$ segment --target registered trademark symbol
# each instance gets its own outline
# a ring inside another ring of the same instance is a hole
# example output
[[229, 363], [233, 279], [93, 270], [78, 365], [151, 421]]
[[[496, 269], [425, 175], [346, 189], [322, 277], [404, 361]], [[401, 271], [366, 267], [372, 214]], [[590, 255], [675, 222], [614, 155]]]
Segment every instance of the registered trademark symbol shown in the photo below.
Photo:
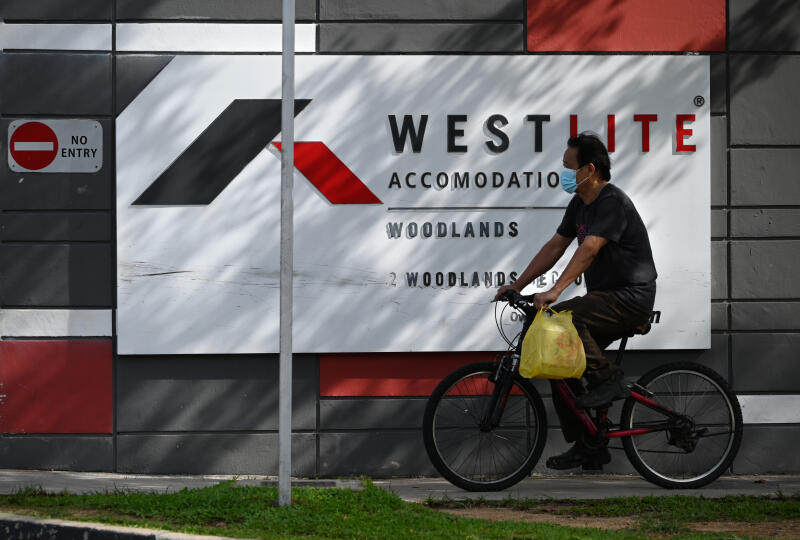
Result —
[[705, 104], [705, 100], [702, 96], [698, 95], [697, 97], [696, 95], [693, 101], [695, 106], [699, 107]]

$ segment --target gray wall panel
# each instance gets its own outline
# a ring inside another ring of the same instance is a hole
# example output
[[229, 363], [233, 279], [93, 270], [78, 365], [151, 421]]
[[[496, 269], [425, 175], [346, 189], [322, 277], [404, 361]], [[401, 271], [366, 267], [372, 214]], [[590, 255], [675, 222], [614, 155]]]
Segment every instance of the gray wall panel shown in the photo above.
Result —
[[[670, 350], [648, 351], [626, 351], [624, 357], [622, 366], [627, 378], [631, 380], [636, 380], [650, 370], [661, 365], [672, 362], [685, 361], [697, 362], [713, 369], [721, 374], [724, 378], [728, 379], [728, 339], [726, 335], [718, 334], [711, 334], [711, 348], [707, 350]], [[616, 352], [611, 352], [607, 355], [613, 359]], [[658, 332], [658, 326], [654, 325], [652, 332]], [[676, 343], [676, 347], [680, 345]]]
[[[115, 0], [117, 4], [117, 20], [167, 20], [171, 19], [180, 20], [202, 20], [206, 19], [221, 20], [236, 20], [247, 21], [260, 20], [281, 21], [282, 5], [281, 0], [213, 0]], [[314, 0], [296, 0], [296, 20], [314, 20], [316, 7]]]
[[0, 268], [0, 304], [4, 306], [52, 306], [111, 307], [111, 246], [107, 244], [52, 245], [0, 244], [0, 258], [4, 263]]
[[727, 255], [728, 246], [728, 242], [722, 241], [711, 241], [711, 300], [722, 299], [726, 299], [728, 295]]
[[509, 23], [429, 24], [391, 24], [330, 23], [321, 25], [319, 31], [321, 52], [476, 52], [522, 52], [523, 40], [522, 25]]
[[732, 298], [751, 299], [761, 298], [768, 299], [789, 299], [800, 298], [800, 280], [796, 280], [797, 262], [800, 258], [800, 240], [764, 240], [733, 242], [731, 246], [731, 264]]
[[795, 330], [800, 329], [800, 302], [755, 302], [739, 303], [733, 302], [731, 313], [732, 320], [730, 329], [737, 330]]
[[[118, 361], [117, 429], [121, 432], [132, 431], [278, 430], [278, 355], [262, 356], [204, 356], [191, 355], [170, 357], [150, 356], [121, 356]], [[318, 361], [316, 356], [296, 356], [293, 363], [293, 429], [314, 429], [316, 422], [316, 398], [319, 386], [318, 373]]]
[[731, 144], [800, 144], [800, 131], [796, 128], [800, 122], [800, 110], [797, 99], [797, 89], [800, 84], [800, 55], [731, 55], [730, 60], [731, 94], [730, 98]]
[[325, 430], [348, 429], [373, 429], [390, 428], [421, 429], [427, 398], [400, 399], [396, 398], [363, 398], [361, 399], [320, 399], [320, 429]]
[[106, 54], [35, 53], [0, 53], [0, 113], [8, 115], [43, 114], [76, 115], [111, 115], [111, 56]]
[[48, 469], [78, 471], [113, 471], [113, 436], [70, 436], [26, 435], [24, 436], [0, 436], [0, 469]]
[[800, 236], [800, 209], [765, 209], [735, 209], [731, 211], [731, 236], [737, 237], [793, 237]]
[[728, 323], [728, 303], [711, 303], [711, 330], [727, 330], [729, 326]]
[[727, 110], [727, 76], [726, 55], [710, 55], [711, 76], [710, 87], [710, 107], [711, 113], [725, 113]]
[[49, 21], [72, 20], [78, 21], [89, 20], [111, 20], [112, 14], [112, 0], [1, 0], [0, 5], [0, 17], [8, 21], [19, 20], [38, 20]]
[[80, 174], [60, 173], [54, 174], [14, 173], [6, 166], [0, 168], [0, 204], [4, 209], [27, 210], [48, 210], [52, 209], [65, 210], [108, 210], [111, 205], [110, 171], [104, 171], [94, 174]]
[[711, 238], [720, 238], [728, 235], [728, 210], [724, 209], [718, 209], [714, 210], [711, 210]]
[[800, 445], [800, 429], [796, 426], [745, 426], [741, 447], [733, 464], [732, 471], [736, 474], [757, 474], [795, 472], [800, 471], [800, 452], [795, 451]]
[[[360, 399], [321, 399], [320, 404], [320, 429], [333, 431], [349, 429], [378, 430], [387, 428], [398, 429], [421, 429], [427, 398], [400, 399], [396, 398], [362, 398]], [[558, 426], [558, 420], [549, 394], [550, 390], [549, 383], [546, 387], [547, 394], [540, 391], [547, 412], [548, 424]]]
[[395, 19], [418, 20], [516, 20], [523, 21], [523, 2], [519, 0], [496, 0], [489, 2], [485, 0], [408, 0], [401, 2], [394, 0], [320, 0], [320, 19], [325, 20], [391, 20]]
[[[103, 129], [103, 167], [99, 172], [87, 174], [73, 173], [18, 173], [11, 171], [7, 164], [7, 155], [3, 151], [0, 166], [0, 209], [29, 210], [48, 210], [52, 209], [75, 210], [79, 209], [100, 210], [109, 210], [113, 207], [111, 195], [112, 170], [111, 159], [113, 149], [111, 120], [99, 119]], [[7, 148], [8, 124], [12, 121], [7, 119], [0, 121], [0, 148]]]
[[800, 347], [800, 334], [790, 333], [756, 333], [754, 334], [734, 334], [732, 338], [734, 380], [734, 388], [737, 392], [756, 391], [796, 391], [800, 386], [800, 372], [797, 368], [798, 351]]
[[731, 149], [731, 204], [736, 205], [800, 205], [800, 184], [797, 180], [797, 172], [800, 168], [800, 149]]
[[729, 0], [729, 46], [731, 51], [800, 51], [800, 3], [795, 0]]
[[[117, 443], [118, 472], [129, 473], [174, 474], [259, 474], [274, 475], [278, 473], [278, 433], [254, 434], [210, 434], [153, 434], [119, 435]], [[316, 443], [314, 434], [292, 434], [292, 475], [306, 477], [315, 476]]]
[[375, 477], [404, 476], [413, 475], [434, 476], [438, 475], [431, 463], [425, 450], [421, 431], [386, 431], [331, 433], [320, 433], [320, 456], [319, 471], [321, 476], [364, 475]]
[[107, 212], [89, 213], [6, 213], [0, 214], [0, 241], [111, 241], [111, 213]]
[[711, 189], [711, 205], [718, 206], [727, 204], [728, 194], [728, 181], [727, 162], [728, 158], [727, 139], [727, 117], [711, 117], [710, 121], [711, 135]]

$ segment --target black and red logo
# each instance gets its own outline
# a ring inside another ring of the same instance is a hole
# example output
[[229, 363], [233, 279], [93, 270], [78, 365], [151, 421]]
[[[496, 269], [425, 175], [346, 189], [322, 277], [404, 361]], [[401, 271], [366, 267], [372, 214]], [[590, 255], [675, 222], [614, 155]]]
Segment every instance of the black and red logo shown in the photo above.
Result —
[[[206, 205], [211, 203], [250, 162], [280, 133], [281, 99], [235, 99], [132, 204], [137, 205]], [[322, 142], [303, 142], [295, 142], [295, 166], [331, 204], [383, 204], [380, 199]], [[295, 102], [295, 115], [299, 114], [312, 100], [298, 98]], [[275, 142], [274, 146], [280, 150], [282, 144]]]

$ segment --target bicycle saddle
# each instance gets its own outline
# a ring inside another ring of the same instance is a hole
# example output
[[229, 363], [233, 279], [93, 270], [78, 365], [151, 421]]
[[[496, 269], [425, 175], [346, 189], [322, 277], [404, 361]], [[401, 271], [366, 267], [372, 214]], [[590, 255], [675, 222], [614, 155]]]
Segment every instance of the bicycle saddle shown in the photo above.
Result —
[[634, 329], [633, 333], [629, 334], [628, 337], [632, 337], [635, 335], [644, 335], [648, 333], [651, 329], [652, 325], [649, 322], [642, 325], [638, 326]]

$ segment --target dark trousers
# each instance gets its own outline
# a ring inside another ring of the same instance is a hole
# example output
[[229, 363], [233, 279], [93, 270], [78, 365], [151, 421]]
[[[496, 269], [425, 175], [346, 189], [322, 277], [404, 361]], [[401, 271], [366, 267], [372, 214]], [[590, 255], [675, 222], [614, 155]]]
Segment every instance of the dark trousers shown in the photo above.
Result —
[[[612, 375], [614, 368], [603, 352], [611, 343], [628, 335], [638, 326], [648, 322], [649, 315], [629, 307], [617, 298], [612, 291], [592, 291], [583, 296], [570, 299], [552, 306], [555, 311], [571, 310], [573, 322], [583, 343], [586, 357], [586, 370], [583, 376], [590, 389], [606, 380]], [[555, 408], [560, 420], [563, 433], [567, 442], [576, 441], [583, 430], [582, 424], [574, 415], [568, 405], [558, 393], [554, 385], [557, 381], [550, 381]], [[579, 379], [566, 379], [565, 381], [577, 396], [585, 392], [583, 385]]]

